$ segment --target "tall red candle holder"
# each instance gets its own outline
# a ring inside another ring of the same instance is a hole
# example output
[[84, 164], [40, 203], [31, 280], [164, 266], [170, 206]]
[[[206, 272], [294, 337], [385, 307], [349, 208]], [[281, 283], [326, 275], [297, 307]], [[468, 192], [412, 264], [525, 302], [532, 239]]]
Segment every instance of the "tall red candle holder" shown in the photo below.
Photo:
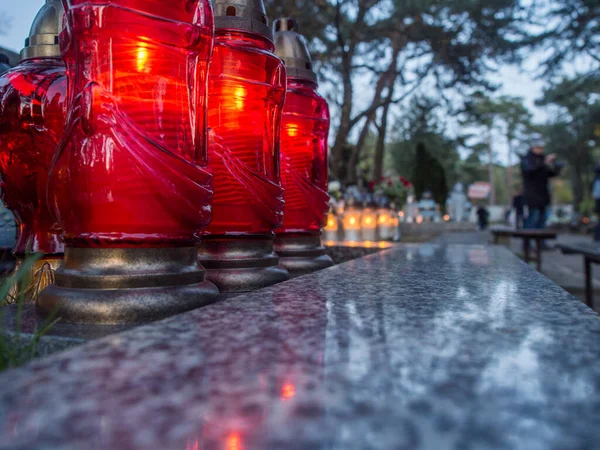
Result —
[[198, 258], [206, 268], [209, 279], [215, 283], [222, 292], [238, 292], [254, 290], [289, 279], [287, 271], [278, 265], [279, 259], [273, 250], [274, 231], [283, 221], [283, 193], [280, 180], [279, 163], [279, 138], [281, 114], [285, 93], [285, 71], [282, 61], [273, 54], [272, 32], [268, 25], [262, 0], [215, 0], [215, 46], [209, 73], [209, 102], [208, 125], [211, 130], [211, 140], [209, 148], [209, 163], [214, 175], [213, 220], [204, 232]]
[[329, 210], [327, 141], [330, 124], [330, 117], [327, 102], [317, 92], [317, 79], [304, 38], [299, 34], [297, 22], [293, 19], [283, 18], [274, 22], [276, 54], [284, 61], [287, 72], [287, 90], [281, 129], [281, 175], [285, 194], [284, 225], [276, 231], [275, 250], [281, 258], [281, 263], [294, 277], [332, 266], [333, 263], [321, 243], [321, 233], [327, 222], [327, 214]]
[[68, 24], [59, 41], [68, 72], [68, 114], [65, 134], [57, 149], [49, 179], [49, 195], [64, 232], [65, 262], [56, 274], [56, 284], [46, 289], [38, 299], [38, 307], [44, 314], [57, 308], [64, 321], [95, 323], [118, 323], [150, 321], [199, 307], [215, 300], [219, 292], [212, 283], [205, 281], [203, 268], [196, 261], [197, 232], [210, 222], [211, 176], [205, 169], [207, 161], [206, 110], [206, 75], [213, 44], [213, 17], [209, 0], [110, 0], [63, 0]]
[[46, 190], [49, 170], [56, 147], [63, 133], [65, 124], [67, 83], [65, 66], [61, 58], [58, 42], [58, 36], [63, 27], [63, 7], [59, 0], [47, 0], [34, 19], [29, 36], [26, 40], [19, 65], [0, 76], [0, 172], [2, 179], [2, 195], [7, 207], [11, 209], [17, 221], [17, 243], [14, 249], [18, 268], [29, 253], [40, 253], [44, 254], [33, 266], [24, 284], [25, 292], [14, 290], [11, 294], [16, 297], [24, 293], [26, 301], [36, 298], [41, 290], [53, 283], [55, 270], [59, 267], [62, 261], [64, 249], [60, 236], [61, 230], [48, 208]]

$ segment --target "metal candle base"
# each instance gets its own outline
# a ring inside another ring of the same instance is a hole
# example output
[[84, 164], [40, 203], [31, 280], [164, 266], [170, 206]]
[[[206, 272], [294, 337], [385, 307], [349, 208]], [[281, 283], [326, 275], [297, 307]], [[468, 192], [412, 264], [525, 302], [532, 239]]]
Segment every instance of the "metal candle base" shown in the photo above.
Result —
[[137, 323], [154, 321], [201, 307], [214, 302], [219, 294], [217, 288], [205, 279], [204, 269], [197, 263], [195, 247], [183, 248], [122, 248], [116, 249], [66, 248], [64, 265], [56, 272], [55, 285], [49, 287], [40, 294], [37, 303], [38, 311], [46, 315], [56, 311], [58, 317], [67, 322], [104, 324]]
[[287, 270], [279, 265], [279, 257], [273, 252], [273, 239], [257, 239], [245, 238], [241, 239], [227, 238], [216, 238], [210, 237], [204, 239], [198, 250], [198, 255], [200, 262], [206, 269], [208, 279], [217, 285], [222, 293], [234, 293], [249, 292], [289, 280], [290, 276]]
[[290, 273], [294, 277], [300, 276], [333, 266], [333, 260], [326, 254], [326, 250], [321, 244], [320, 236], [296, 236], [284, 237], [278, 236], [275, 242], [275, 249], [280, 258], [281, 263]]

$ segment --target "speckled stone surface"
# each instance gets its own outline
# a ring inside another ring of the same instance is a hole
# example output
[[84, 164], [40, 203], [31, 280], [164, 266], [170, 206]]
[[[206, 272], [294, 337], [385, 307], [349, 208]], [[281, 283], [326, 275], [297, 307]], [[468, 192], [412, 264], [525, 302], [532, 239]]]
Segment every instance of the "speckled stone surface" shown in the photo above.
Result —
[[[111, 334], [126, 331], [135, 325], [85, 325], [66, 323], [59, 321], [43, 336], [38, 341], [37, 350], [38, 356], [45, 356], [77, 346], [92, 340], [101, 338]], [[17, 304], [3, 306], [0, 312], [0, 334], [6, 334], [26, 345], [34, 338], [36, 331], [45, 328], [53, 319], [39, 316], [36, 312], [34, 304], [27, 303], [22, 306], [21, 316], [18, 315], [18, 308]]]
[[377, 248], [369, 248], [357, 246], [353, 247], [348, 246], [344, 245], [336, 245], [332, 246], [326, 246], [326, 252], [332, 259], [335, 265], [340, 264], [356, 259], [366, 256], [371, 254], [380, 252], [383, 249]]
[[398, 247], [170, 319], [86, 344], [0, 376], [0, 448], [17, 450], [58, 449], [112, 450], [313, 449], [579, 449], [600, 447], [600, 318], [585, 306], [501, 247], [427, 246]]

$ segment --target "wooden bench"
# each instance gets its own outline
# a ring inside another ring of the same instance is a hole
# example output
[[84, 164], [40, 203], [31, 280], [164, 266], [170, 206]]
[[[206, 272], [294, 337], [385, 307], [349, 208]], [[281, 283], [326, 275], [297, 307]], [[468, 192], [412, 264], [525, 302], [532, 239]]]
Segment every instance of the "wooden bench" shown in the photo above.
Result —
[[558, 246], [564, 254], [572, 254], [582, 255], [584, 258], [585, 284], [585, 293], [586, 303], [590, 308], [594, 309], [594, 297], [592, 273], [592, 264], [600, 264], [600, 246], [589, 243], [582, 243], [578, 244], [559, 244]]
[[506, 227], [492, 227], [490, 230], [494, 237], [494, 242], [497, 246], [502, 238], [519, 238], [524, 240], [524, 254], [525, 262], [529, 264], [531, 259], [530, 256], [530, 241], [533, 240], [536, 242], [536, 262], [537, 270], [541, 273], [542, 265], [542, 248], [544, 240], [553, 240], [557, 238], [557, 232], [549, 229], [517, 229]]

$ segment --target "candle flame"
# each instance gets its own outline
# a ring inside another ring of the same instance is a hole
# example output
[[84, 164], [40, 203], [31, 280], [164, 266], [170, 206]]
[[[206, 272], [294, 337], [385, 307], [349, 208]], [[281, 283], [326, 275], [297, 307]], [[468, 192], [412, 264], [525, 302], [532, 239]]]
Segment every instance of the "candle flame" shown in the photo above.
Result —
[[283, 400], [287, 400], [292, 398], [294, 397], [296, 393], [295, 386], [291, 383], [286, 383], [283, 387], [281, 396]]
[[378, 223], [381, 225], [387, 224], [389, 220], [389, 216], [385, 215], [381, 215], [378, 220]]
[[290, 123], [286, 126], [287, 133], [290, 137], [294, 137], [298, 136], [299, 132], [299, 128], [298, 124]]
[[226, 445], [226, 450], [243, 450], [242, 442], [240, 434], [236, 432], [232, 432], [227, 436]]
[[149, 57], [147, 46], [146, 44], [140, 44], [137, 49], [137, 68], [138, 72], [149, 73], [149, 69], [147, 66], [148, 55]]
[[246, 90], [243, 86], [240, 86], [234, 89], [234, 97], [235, 107], [240, 110], [244, 109], [245, 102], [245, 98], [247, 93]]

